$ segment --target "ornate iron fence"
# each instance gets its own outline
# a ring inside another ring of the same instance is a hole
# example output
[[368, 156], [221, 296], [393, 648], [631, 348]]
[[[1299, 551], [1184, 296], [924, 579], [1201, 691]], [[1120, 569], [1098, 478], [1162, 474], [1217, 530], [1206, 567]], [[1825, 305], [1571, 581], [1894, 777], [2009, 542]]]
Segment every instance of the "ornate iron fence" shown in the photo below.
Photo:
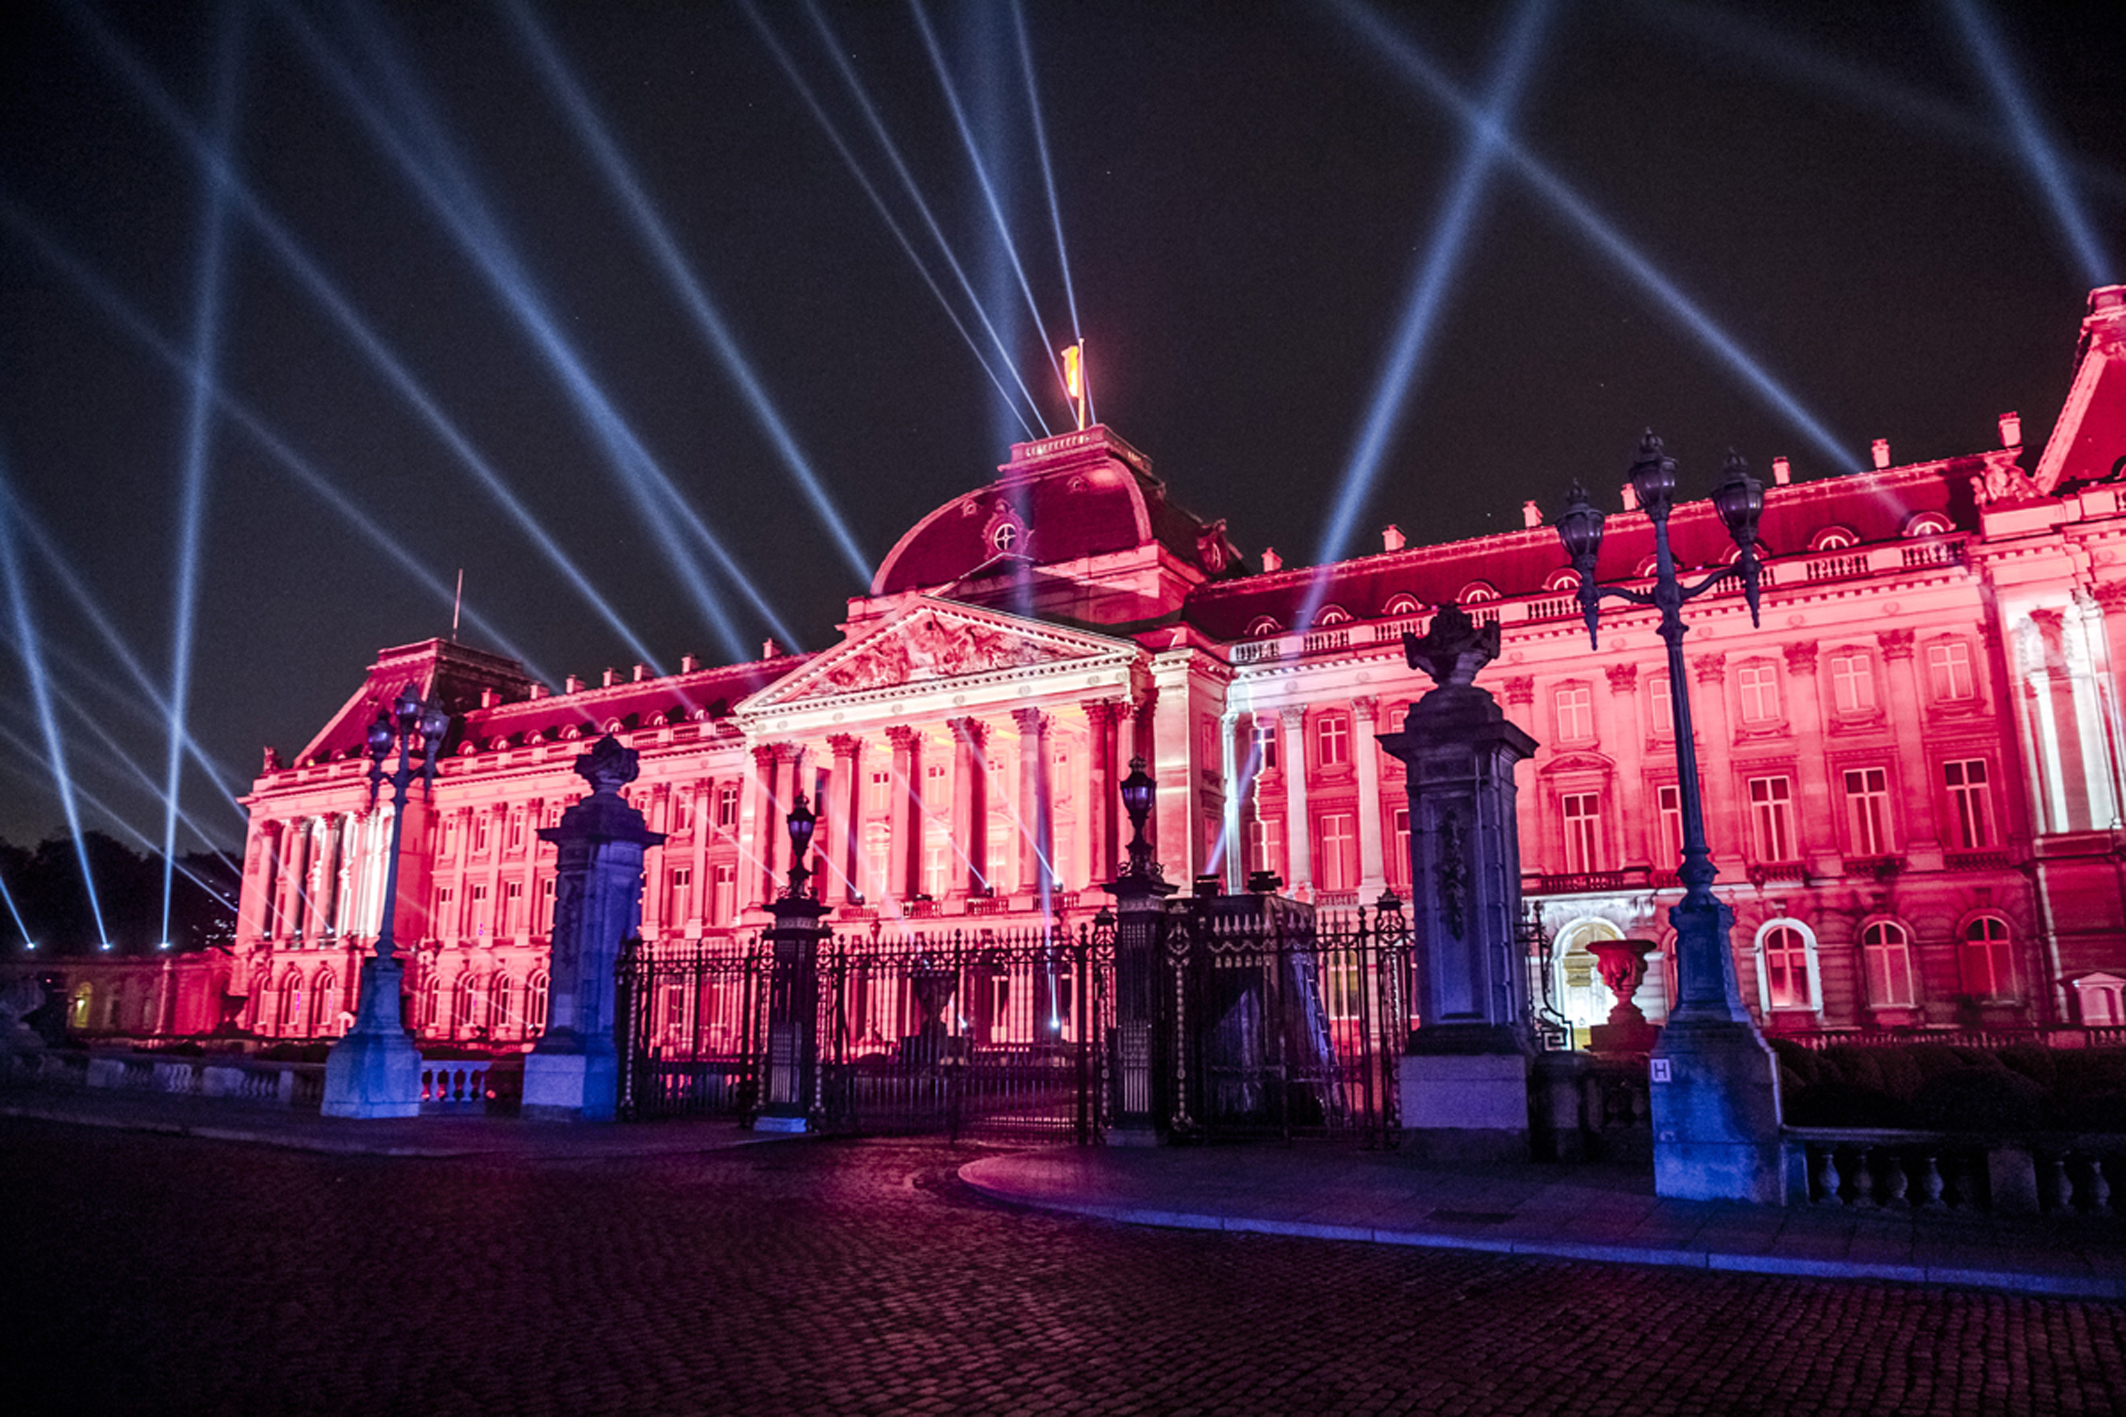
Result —
[[685, 1115], [727, 1115], [749, 1118], [757, 1109], [767, 996], [764, 945], [759, 939], [733, 939], [654, 947], [631, 941], [620, 959], [615, 1011], [621, 1067], [619, 1109], [622, 1118], [636, 1120]]

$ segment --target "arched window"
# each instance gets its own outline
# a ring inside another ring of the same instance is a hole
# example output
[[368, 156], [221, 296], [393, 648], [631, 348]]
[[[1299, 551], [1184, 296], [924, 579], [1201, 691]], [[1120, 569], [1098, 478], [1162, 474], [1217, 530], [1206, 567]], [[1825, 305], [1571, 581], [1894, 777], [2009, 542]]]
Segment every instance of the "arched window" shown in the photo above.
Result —
[[1755, 947], [1760, 1005], [1764, 1012], [1820, 1010], [1821, 1000], [1814, 935], [1807, 927], [1789, 918], [1768, 922], [1757, 931]]
[[1258, 638], [1272, 636], [1281, 632], [1282, 626], [1274, 617], [1262, 616], [1254, 620], [1248, 627], [1247, 634], [1249, 638]]
[[2010, 947], [2010, 932], [2006, 921], [1997, 915], [1986, 914], [1973, 918], [1963, 927], [1962, 978], [1965, 992], [1977, 999], [2006, 999], [2015, 996]]
[[281, 1035], [294, 1035], [301, 1032], [304, 1018], [304, 994], [303, 983], [300, 973], [292, 967], [283, 976], [281, 992], [281, 1007], [277, 1030]]
[[1457, 594], [1456, 601], [1457, 605], [1465, 605], [1495, 601], [1499, 599], [1499, 592], [1487, 582], [1479, 580], [1469, 583]]
[[[90, 1026], [94, 1001], [94, 990], [92, 984], [84, 983], [76, 986], [71, 999], [68, 1024], [74, 1030], [87, 1030]], [[271, 994], [269, 989], [263, 992]]]
[[1904, 537], [1913, 538], [1935, 536], [1949, 533], [1954, 528], [1950, 520], [1943, 512], [1921, 512], [1910, 518], [1903, 531]]
[[1909, 1008], [1917, 1004], [1908, 934], [1901, 925], [1887, 921], [1878, 921], [1865, 926], [1861, 938], [1868, 1002], [1875, 1008]]
[[124, 1008], [127, 1001], [127, 993], [125, 980], [114, 981], [107, 998], [106, 1003], [104, 1029], [108, 1032], [119, 1032], [124, 1030]]
[[1326, 627], [1348, 623], [1352, 618], [1349, 613], [1340, 606], [1332, 604], [1322, 608], [1315, 617], [1314, 623], [1316, 627]]
[[547, 1023], [549, 983], [549, 975], [541, 970], [533, 974], [527, 985], [527, 999], [525, 1011], [525, 1027], [528, 1037], [544, 1033]]
[[507, 1036], [511, 1026], [510, 1014], [513, 992], [513, 982], [508, 974], [497, 971], [491, 978], [488, 1002], [488, 1013], [487, 1026], [490, 1036], [498, 1038]]
[[336, 995], [335, 976], [329, 968], [321, 971], [313, 984], [311, 1013], [308, 1031], [312, 1036], [326, 1036], [335, 1032], [333, 1013]]
[[1811, 540], [1809, 549], [1813, 552], [1823, 552], [1850, 548], [1858, 543], [1858, 537], [1850, 530], [1841, 526], [1832, 526], [1818, 531]]
[[478, 1014], [479, 992], [473, 977], [468, 974], [460, 978], [454, 989], [452, 1023], [453, 1036], [462, 1036], [472, 1031], [476, 1024]]
[[1571, 568], [1565, 568], [1554, 572], [1544, 580], [1543, 587], [1546, 592], [1554, 594], [1565, 593], [1576, 593], [1579, 586], [1579, 577], [1577, 571]]
[[1401, 617], [1419, 614], [1422, 608], [1421, 604], [1416, 597], [1408, 594], [1398, 594], [1390, 599], [1384, 608], [1383, 615], [1387, 617]]
[[432, 1035], [441, 1032], [444, 1024], [442, 1010], [441, 977], [431, 970], [423, 989], [423, 996], [420, 1014], [423, 1030]]

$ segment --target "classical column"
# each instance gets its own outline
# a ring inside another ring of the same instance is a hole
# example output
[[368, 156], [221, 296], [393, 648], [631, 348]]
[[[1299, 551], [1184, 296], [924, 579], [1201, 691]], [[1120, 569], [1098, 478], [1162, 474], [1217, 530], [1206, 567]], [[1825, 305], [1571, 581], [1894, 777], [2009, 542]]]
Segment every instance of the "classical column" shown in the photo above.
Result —
[[1352, 701], [1354, 724], [1351, 748], [1354, 758], [1358, 790], [1358, 821], [1362, 899], [1375, 898], [1385, 887], [1385, 873], [1379, 751], [1376, 741], [1378, 702], [1374, 696], [1356, 696]]
[[302, 818], [296, 824], [295, 852], [287, 873], [288, 901], [284, 917], [288, 923], [287, 935], [299, 941], [307, 935], [310, 925], [308, 908], [310, 899], [309, 878], [314, 852], [315, 818]]
[[528, 1118], [607, 1120], [614, 1116], [618, 1095], [619, 1068], [615, 1037], [615, 974], [622, 942], [640, 930], [644, 849], [663, 843], [663, 833], [649, 831], [641, 813], [621, 799], [617, 790], [639, 775], [638, 754], [609, 735], [576, 760], [575, 770], [590, 783], [593, 791], [566, 811], [557, 827], [540, 829], [539, 837], [556, 845], [559, 882], [551, 952], [548, 1026], [526, 1061], [522, 1110]]
[[762, 744], [753, 749], [754, 769], [748, 794], [750, 822], [740, 823], [746, 834], [741, 840], [751, 846], [759, 873], [759, 899], [764, 902], [774, 898], [776, 891], [776, 846], [780, 836], [776, 794], [784, 744]]
[[1092, 701], [1079, 705], [1087, 720], [1090, 744], [1086, 800], [1090, 849], [1087, 873], [1089, 881], [1106, 881], [1116, 876], [1118, 843], [1116, 793], [1121, 777], [1115, 772], [1117, 718], [1126, 706], [1112, 701]]
[[1902, 790], [1898, 797], [1903, 807], [1904, 843], [1908, 854], [1928, 856], [1928, 867], [1938, 867], [1941, 846], [1935, 811], [1934, 785], [1919, 728], [1927, 703], [1916, 675], [1914, 633], [1906, 628], [1882, 631], [1876, 636], [1890, 679], [1891, 702], [1886, 708], [1897, 747]]
[[989, 821], [987, 754], [988, 725], [970, 716], [950, 720], [955, 742], [955, 778], [954, 831], [968, 858], [966, 889], [971, 894], [986, 894], [990, 888], [988, 855]]
[[1019, 881], [1022, 887], [1044, 897], [1054, 884], [1049, 866], [1052, 850], [1052, 830], [1047, 763], [1047, 715], [1037, 708], [1014, 709], [1012, 716], [1019, 735], [1018, 752], [1020, 786], [1019, 807], [1021, 820]]
[[1751, 839], [1751, 825], [1737, 805], [1732, 759], [1733, 726], [1737, 716], [1729, 691], [1725, 654], [1711, 651], [1690, 660], [1690, 673], [1700, 692], [1694, 697], [1703, 711], [1692, 721], [1695, 746], [1702, 747], [1704, 764], [1700, 785], [1709, 838], [1729, 843], [1732, 875], [1741, 876], [1740, 863], [1747, 853], [1744, 844]]
[[283, 824], [268, 820], [253, 822], [251, 843], [247, 853], [247, 870], [242, 897], [243, 916], [240, 932], [243, 939], [270, 938], [274, 933], [277, 876]]
[[835, 734], [827, 742], [836, 762], [835, 773], [841, 784], [830, 823], [837, 816], [840, 835], [840, 897], [845, 904], [859, 904], [862, 898], [859, 884], [860, 817], [862, 802], [860, 775], [863, 741], [857, 734]]
[[1295, 706], [1281, 709], [1284, 742], [1282, 763], [1286, 790], [1286, 853], [1290, 879], [1286, 885], [1294, 892], [1312, 892], [1311, 827], [1307, 805], [1305, 709]]
[[324, 819], [325, 845], [322, 853], [315, 909], [315, 934], [319, 939], [337, 935], [337, 918], [342, 889], [344, 838], [347, 817], [345, 813], [332, 813]]
[[1220, 851], [1224, 888], [1229, 893], [1238, 893], [1244, 889], [1246, 872], [1241, 858], [1244, 853], [1240, 822], [1242, 799], [1240, 776], [1243, 767], [1237, 755], [1238, 710], [1229, 705], [1219, 721], [1220, 733], [1222, 798]]
[[905, 903], [919, 891], [922, 832], [920, 737], [912, 727], [896, 724], [888, 727], [887, 734], [892, 750], [892, 775], [895, 789], [890, 819], [892, 827], [889, 851], [889, 876], [891, 895]]
[[[1812, 861], [1812, 870], [1835, 876], [1843, 870], [1840, 857], [1845, 838], [1843, 804], [1834, 800], [1824, 751], [1827, 745], [1828, 727], [1818, 688], [1818, 642], [1797, 640], [1782, 647], [1793, 699], [1788, 719], [1789, 730], [1795, 738], [1799, 796], [1795, 821], [1797, 838], [1808, 835], [1816, 827], [1813, 858], [1797, 841], [1796, 854]], [[1820, 835], [1822, 825], [1831, 828], [1828, 840]]]
[[[1631, 663], [1614, 663], [1604, 667], [1612, 699], [1608, 728], [1602, 742], [1617, 765], [1613, 786], [1616, 794], [1606, 813], [1617, 822], [1620, 866], [1645, 860], [1656, 870], [1669, 869], [1661, 859], [1660, 815], [1642, 786], [1646, 780], [1643, 758], [1646, 736], [1638, 717], [1638, 666]], [[1636, 800], [1642, 803], [1639, 811], [1628, 811], [1625, 803]]]

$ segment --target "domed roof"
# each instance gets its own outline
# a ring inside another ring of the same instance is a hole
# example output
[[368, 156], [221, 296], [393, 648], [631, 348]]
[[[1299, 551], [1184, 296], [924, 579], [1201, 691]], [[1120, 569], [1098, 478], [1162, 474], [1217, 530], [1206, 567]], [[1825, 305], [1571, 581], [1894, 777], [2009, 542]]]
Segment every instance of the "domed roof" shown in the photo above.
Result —
[[874, 596], [941, 588], [980, 572], [1063, 563], [1159, 547], [1208, 578], [1235, 570], [1239, 559], [1219, 522], [1207, 524], [1170, 502], [1147, 457], [1105, 427], [1097, 426], [1015, 446], [998, 479], [933, 511], [906, 533], [881, 563], [870, 592]]

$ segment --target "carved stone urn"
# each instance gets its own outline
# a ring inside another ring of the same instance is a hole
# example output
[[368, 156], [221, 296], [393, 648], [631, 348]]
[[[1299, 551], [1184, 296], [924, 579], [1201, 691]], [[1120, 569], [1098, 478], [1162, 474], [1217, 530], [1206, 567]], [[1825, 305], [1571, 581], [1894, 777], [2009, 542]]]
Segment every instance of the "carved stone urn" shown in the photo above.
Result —
[[1597, 1053], [1641, 1053], [1650, 1051], [1661, 1031], [1649, 1022], [1633, 999], [1647, 972], [1647, 956], [1659, 950], [1655, 940], [1631, 939], [1590, 941], [1585, 948], [1594, 956], [1602, 980], [1617, 999], [1605, 1023], [1589, 1028], [1590, 1047]]

